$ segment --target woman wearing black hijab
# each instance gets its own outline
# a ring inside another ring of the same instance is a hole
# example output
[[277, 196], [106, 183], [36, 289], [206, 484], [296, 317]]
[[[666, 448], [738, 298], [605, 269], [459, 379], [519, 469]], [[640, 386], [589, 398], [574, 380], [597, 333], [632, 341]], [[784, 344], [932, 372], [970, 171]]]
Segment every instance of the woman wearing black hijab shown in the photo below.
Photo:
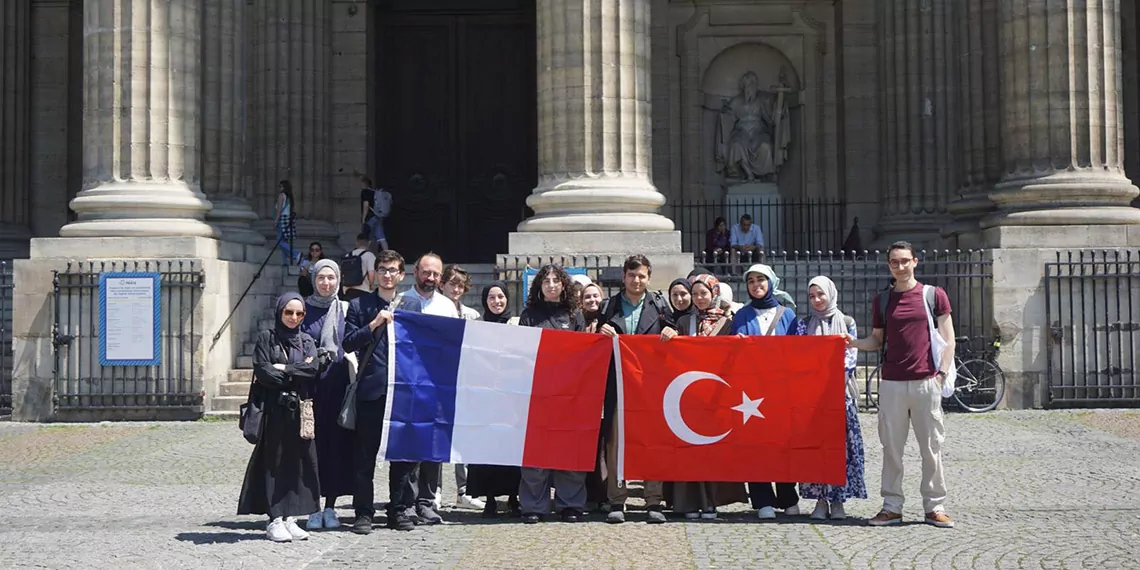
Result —
[[[469, 465], [467, 477], [467, 493], [474, 497], [486, 497], [483, 517], [490, 518], [498, 516], [498, 504], [495, 497], [507, 496], [510, 517], [522, 516], [518, 496], [519, 486], [521, 479], [521, 469], [516, 466], [478, 465]], [[499, 281], [490, 284], [482, 290], [482, 301], [483, 309], [481, 321], [504, 324], [517, 324], [518, 318], [514, 316], [509, 304], [508, 287], [504, 282]]]
[[301, 401], [310, 398], [312, 391], [309, 385], [319, 371], [316, 346], [313, 338], [299, 330], [305, 315], [304, 301], [298, 293], [287, 293], [279, 298], [276, 305], [275, 328], [260, 332], [256, 339], [254, 358], [254, 384], [251, 388], [264, 404], [263, 428], [248, 464], [239, 501], [238, 515], [257, 514], [268, 515], [267, 537], [276, 543], [307, 539], [309, 534], [296, 524], [295, 517], [304, 516], [320, 510], [316, 448], [313, 440], [301, 438]]
[[682, 317], [696, 313], [692, 301], [692, 287], [688, 279], [678, 278], [671, 283], [668, 291], [669, 303], [671, 311], [672, 322], [678, 323]]

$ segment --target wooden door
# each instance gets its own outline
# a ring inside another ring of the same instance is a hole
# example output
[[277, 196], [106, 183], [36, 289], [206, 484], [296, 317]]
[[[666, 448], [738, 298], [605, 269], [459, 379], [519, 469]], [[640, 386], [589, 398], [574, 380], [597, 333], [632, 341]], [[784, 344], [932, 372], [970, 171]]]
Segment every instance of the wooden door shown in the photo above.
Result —
[[393, 211], [386, 226], [390, 245], [411, 259], [426, 251], [436, 251], [447, 261], [491, 262], [496, 254], [506, 252], [507, 236], [522, 221], [526, 198], [536, 183], [536, 116], [534, 23], [532, 10], [476, 13], [382, 13], [379, 44], [380, 74], [376, 164], [382, 181], [393, 193]]

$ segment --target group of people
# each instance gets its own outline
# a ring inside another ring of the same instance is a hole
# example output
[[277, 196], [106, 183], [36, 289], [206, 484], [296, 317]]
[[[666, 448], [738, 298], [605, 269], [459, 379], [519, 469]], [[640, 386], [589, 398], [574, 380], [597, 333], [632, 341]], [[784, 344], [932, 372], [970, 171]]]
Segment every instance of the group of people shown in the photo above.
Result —
[[[953, 326], [946, 292], [934, 287], [932, 308], [913, 274], [918, 261], [910, 244], [899, 241], [888, 250], [893, 289], [873, 301], [872, 335], [857, 339], [857, 323], [839, 310], [837, 285], [825, 275], [810, 280], [806, 315], [797, 318], [794, 302], [771, 267], [757, 263], [744, 272], [749, 303], [732, 303], [728, 285], [701, 270], [671, 283], [665, 294], [649, 290], [652, 267], [645, 255], [631, 255], [623, 265], [621, 291], [607, 299], [600, 285], [551, 263], [538, 270], [519, 315], [512, 314], [508, 284], [496, 281], [482, 289], [482, 313], [460, 302], [472, 284], [466, 271], [427, 253], [414, 264], [414, 285], [402, 294], [396, 289], [405, 276], [404, 259], [392, 250], [381, 251], [374, 264], [378, 287], [373, 293], [342, 301], [339, 266], [331, 260], [316, 261], [309, 270], [314, 292], [306, 298], [293, 292], [278, 299], [275, 328], [260, 333], [256, 342], [254, 381], [265, 403], [264, 434], [255, 446], [245, 477], [238, 513], [268, 515], [268, 537], [276, 542], [308, 538], [297, 521], [305, 516], [307, 531], [341, 526], [335, 509], [337, 497], [353, 495], [353, 533], [372, 533], [375, 514], [373, 480], [383, 433], [389, 362], [387, 327], [397, 309], [443, 316], [612, 336], [629, 334], [656, 335], [665, 343], [678, 336], [838, 335], [847, 339], [846, 378], [854, 376], [857, 350], [884, 350], [878, 429], [883, 449], [882, 510], [867, 522], [874, 527], [895, 524], [903, 520], [902, 454], [912, 424], [922, 457], [922, 490], [925, 523], [941, 527], [954, 526], [944, 507], [946, 492], [941, 463], [942, 438], [941, 385], [953, 359]], [[598, 460], [592, 473], [486, 465], [455, 465], [458, 507], [482, 509], [485, 517], [512, 516], [536, 524], [554, 514], [564, 522], [579, 522], [590, 510], [604, 511], [607, 523], [625, 523], [628, 488], [613, 475], [617, 456], [616, 385], [611, 368], [599, 433]], [[847, 500], [867, 497], [864, 475], [864, 450], [854, 390], [846, 389], [846, 485], [838, 486], [804, 482], [643, 482], [648, 523], [664, 523], [666, 507], [688, 519], [717, 519], [719, 507], [749, 501], [760, 519], [799, 515], [800, 498], [815, 499], [812, 520], [844, 519]], [[440, 522], [442, 464], [390, 462], [386, 525], [399, 531]], [[356, 423], [351, 431], [337, 423], [346, 389], [355, 377]], [[949, 344], [940, 363], [932, 360], [932, 326]], [[315, 428], [312, 440], [303, 434], [310, 401]], [[507, 497], [505, 513], [500, 510], [500, 497]]]

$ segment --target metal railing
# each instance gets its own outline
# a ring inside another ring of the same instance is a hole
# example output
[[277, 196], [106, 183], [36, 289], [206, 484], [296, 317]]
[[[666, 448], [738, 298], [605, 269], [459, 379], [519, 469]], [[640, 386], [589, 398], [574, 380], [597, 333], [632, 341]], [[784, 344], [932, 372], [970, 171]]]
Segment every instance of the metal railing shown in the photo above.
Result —
[[[714, 227], [717, 218], [724, 217], [729, 230], [738, 223], [742, 215], [749, 214], [764, 236], [764, 249], [792, 251], [842, 250], [849, 230], [847, 212], [849, 203], [829, 200], [776, 201], [759, 198], [752, 199], [710, 202], [683, 202], [666, 205], [662, 213], [671, 217], [680, 233], [683, 251], [702, 252], [708, 249], [706, 239], [707, 232]], [[861, 245], [854, 245], [855, 250], [863, 249]]]
[[[839, 292], [839, 309], [856, 320], [860, 337], [869, 334], [872, 322], [872, 300], [892, 283], [885, 253], [864, 251], [859, 253], [827, 252], [767, 252], [761, 261], [771, 266], [781, 281], [781, 288], [791, 294], [796, 304], [795, 312], [802, 317], [808, 316], [808, 282], [816, 275], [826, 275], [834, 281]], [[997, 336], [992, 304], [992, 259], [987, 251], [918, 251], [917, 279], [921, 282], [941, 287], [947, 292], [954, 316], [956, 334], [991, 339]], [[511, 307], [518, 313], [525, 303], [524, 278], [527, 269], [536, 270], [546, 263], [557, 263], [585, 274], [601, 286], [607, 296], [620, 292], [624, 256], [506, 256], [495, 266], [495, 277], [508, 285]], [[746, 257], [738, 264], [726, 264], [722, 268], [708, 267], [732, 293], [734, 301], [743, 304], [750, 301], [742, 273], [752, 261]], [[878, 365], [879, 353], [860, 352], [860, 366], [872, 368]], [[658, 279], [650, 286], [663, 289], [667, 284]]]
[[217, 343], [232, 320], [238, 309], [244, 301], [254, 286], [260, 279], [264, 270], [281, 245], [281, 240], [277, 240], [274, 244], [259, 267], [255, 274], [219, 328], [212, 338], [211, 347]]
[[[54, 301], [53, 343], [55, 350], [54, 386], [56, 411], [93, 410], [137, 410], [163, 408], [201, 408], [203, 401], [201, 357], [197, 355], [203, 331], [196, 315], [204, 284], [204, 273], [194, 261], [121, 261], [69, 263], [65, 271], [56, 271], [53, 279]], [[159, 326], [160, 362], [154, 366], [104, 366], [100, 364], [100, 275], [107, 272], [159, 272], [161, 313]]]
[[1048, 404], [1052, 406], [1132, 406], [1140, 404], [1140, 377], [1136, 353], [1140, 348], [1140, 260], [1140, 251], [1083, 251], [1057, 252], [1056, 261], [1045, 264], [1046, 320], [1050, 329], [1047, 352]]
[[0, 417], [10, 416], [12, 411], [12, 384], [14, 360], [12, 340], [13, 306], [12, 302], [14, 286], [12, 262], [4, 259], [0, 264]]

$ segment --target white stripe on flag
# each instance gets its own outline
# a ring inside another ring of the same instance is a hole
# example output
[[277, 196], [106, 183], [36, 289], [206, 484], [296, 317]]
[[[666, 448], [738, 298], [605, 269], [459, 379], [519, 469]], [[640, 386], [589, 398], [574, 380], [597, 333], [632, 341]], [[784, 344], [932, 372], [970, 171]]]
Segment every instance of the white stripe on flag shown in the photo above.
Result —
[[542, 329], [467, 320], [461, 352], [457, 380], [451, 455], [452, 463], [468, 463], [498, 465], [521, 465], [525, 443], [533, 376]]

